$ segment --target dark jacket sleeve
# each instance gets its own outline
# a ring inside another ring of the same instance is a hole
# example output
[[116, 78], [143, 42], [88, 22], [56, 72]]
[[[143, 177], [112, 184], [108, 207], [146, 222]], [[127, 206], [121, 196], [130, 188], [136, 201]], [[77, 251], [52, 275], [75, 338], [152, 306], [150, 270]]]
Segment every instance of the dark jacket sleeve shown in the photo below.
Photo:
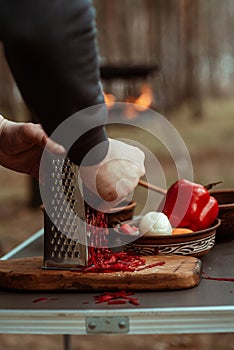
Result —
[[[41, 123], [48, 135], [51, 135], [60, 123], [75, 113], [93, 105], [102, 104], [104, 101], [100, 82], [98, 58], [96, 42], [96, 32], [94, 18], [94, 12], [91, 2], [87, 0], [0, 0], [0, 38], [3, 42], [8, 63], [20, 90], [25, 102]], [[107, 114], [106, 108], [102, 106], [98, 113], [93, 113], [91, 117], [86, 113], [86, 117], [77, 113], [77, 122], [75, 127], [79, 130], [79, 125], [83, 125], [84, 130], [91, 130], [73, 144], [70, 154], [72, 160], [79, 164], [86, 153], [94, 146], [102, 142], [103, 147], [99, 148], [94, 162], [99, 162], [105, 155], [108, 147], [108, 143], [104, 125], [106, 120]]]

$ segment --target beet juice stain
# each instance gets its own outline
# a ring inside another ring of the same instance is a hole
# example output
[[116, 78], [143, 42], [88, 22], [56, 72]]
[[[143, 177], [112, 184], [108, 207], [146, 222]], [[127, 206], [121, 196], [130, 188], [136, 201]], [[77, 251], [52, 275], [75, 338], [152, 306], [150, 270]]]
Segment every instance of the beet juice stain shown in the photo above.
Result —
[[212, 280], [219, 281], [230, 282], [234, 282], [234, 278], [217, 277], [212, 277], [208, 275], [204, 272], [202, 273], [202, 277], [203, 279]]
[[133, 297], [134, 293], [130, 291], [129, 291], [121, 290], [123, 291], [111, 292], [105, 292], [102, 294], [95, 296], [94, 297], [95, 303], [98, 304], [102, 303], [106, 303], [109, 305], [117, 305], [129, 303], [134, 305], [136, 306], [140, 305], [139, 301], [137, 297]]
[[51, 297], [52, 298], [43, 297], [33, 300], [33, 303], [38, 303], [50, 301], [55, 300], [59, 300], [59, 298]]

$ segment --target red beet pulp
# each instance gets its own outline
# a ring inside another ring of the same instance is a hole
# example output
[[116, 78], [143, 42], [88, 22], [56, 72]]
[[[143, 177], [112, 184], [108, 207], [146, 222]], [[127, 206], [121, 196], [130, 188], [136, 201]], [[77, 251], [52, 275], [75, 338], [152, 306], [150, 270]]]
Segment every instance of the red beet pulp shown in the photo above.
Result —
[[107, 302], [108, 305], [112, 305], [125, 304], [128, 302], [136, 306], [137, 306], [140, 304], [138, 300], [138, 298], [131, 296], [135, 293], [131, 292], [127, 292], [123, 290], [122, 291], [112, 292], [104, 292], [104, 293], [100, 295], [94, 296], [95, 303], [98, 304], [102, 303]]
[[139, 256], [124, 252], [114, 252], [107, 248], [109, 230], [108, 232], [107, 214], [99, 212], [87, 206], [86, 209], [86, 213], [87, 231], [90, 239], [89, 246], [89, 253], [88, 266], [83, 268], [82, 267], [82, 271], [89, 272], [100, 272], [105, 273], [117, 271], [126, 271], [133, 272], [140, 266], [145, 265], [145, 260], [140, 257]]
[[[138, 256], [131, 253], [121, 252], [115, 253], [107, 248], [108, 237], [108, 233], [107, 215], [103, 213], [98, 212], [87, 206], [86, 211], [87, 231], [90, 238], [89, 255], [88, 266], [82, 268], [82, 271], [89, 272], [100, 272], [104, 273], [118, 271], [131, 271], [129, 272], [139, 271], [156, 266], [160, 266], [164, 264], [164, 261], [160, 261], [156, 263], [145, 265], [145, 260]], [[102, 294], [94, 296], [95, 304], [106, 303], [109, 305], [122, 305], [129, 303], [136, 306], [140, 305], [138, 298], [132, 296], [134, 293], [130, 291], [121, 290], [123, 291], [109, 292], [105, 292]], [[132, 233], [128, 227], [127, 233]]]
[[126, 252], [114, 252], [107, 248], [108, 238], [108, 221], [107, 214], [99, 212], [87, 206], [86, 211], [87, 231], [90, 238], [88, 266], [80, 269], [86, 272], [99, 272], [106, 273], [110, 272], [119, 271], [125, 272], [126, 271], [131, 272], [138, 271], [162, 265], [166, 262], [161, 261], [156, 263], [145, 266], [145, 260], [139, 256]]

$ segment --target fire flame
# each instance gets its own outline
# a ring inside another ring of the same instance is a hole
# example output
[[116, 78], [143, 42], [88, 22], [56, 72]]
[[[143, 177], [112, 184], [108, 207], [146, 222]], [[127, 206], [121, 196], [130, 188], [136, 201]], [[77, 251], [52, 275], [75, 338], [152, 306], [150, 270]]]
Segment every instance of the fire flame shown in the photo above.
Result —
[[[137, 117], [138, 113], [144, 111], [152, 105], [153, 101], [153, 92], [151, 88], [148, 84], [143, 84], [141, 87], [140, 94], [137, 98], [132, 96], [128, 96], [125, 101], [129, 103], [126, 107], [125, 114], [126, 118], [129, 119], [133, 119]], [[104, 93], [104, 98], [108, 108], [112, 108], [116, 100], [116, 97], [112, 94], [110, 94]]]
[[135, 106], [136, 104], [135, 108], [140, 111], [144, 111], [146, 109], [150, 107], [153, 101], [153, 94], [152, 90], [150, 86], [146, 84], [143, 84], [141, 88], [141, 94], [134, 102]]
[[116, 98], [113, 94], [109, 94], [108, 92], [108, 94], [103, 92], [104, 98], [105, 103], [107, 104], [108, 108], [111, 108], [114, 104], [116, 100]]

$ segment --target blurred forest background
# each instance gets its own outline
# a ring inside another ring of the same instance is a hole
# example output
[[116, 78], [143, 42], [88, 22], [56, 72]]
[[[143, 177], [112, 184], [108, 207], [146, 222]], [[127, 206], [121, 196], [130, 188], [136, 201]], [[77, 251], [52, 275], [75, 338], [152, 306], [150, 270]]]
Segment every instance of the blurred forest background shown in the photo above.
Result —
[[[193, 164], [195, 181], [205, 184], [219, 180], [223, 181], [222, 187], [234, 187], [233, 151], [234, 147], [234, 124], [233, 120], [234, 104], [234, 47], [233, 43], [234, 21], [234, 0], [93, 0], [96, 10], [100, 59], [103, 87], [107, 99], [140, 103], [157, 111], [167, 118], [176, 128], [184, 140], [190, 153]], [[37, 183], [26, 176], [0, 167], [0, 256], [42, 227], [43, 222], [38, 199]], [[188, 336], [157, 337], [152, 342], [149, 337], [132, 337], [121, 344], [131, 349], [141, 349], [147, 345], [148, 349], [160, 349], [164, 350], [175, 349], [234, 349], [231, 335], [213, 336]], [[17, 121], [31, 120], [31, 116], [24, 104], [5, 61], [3, 46], [0, 50], [0, 111], [9, 119]], [[38, 336], [37, 347], [32, 336], [0, 336], [0, 349], [27, 349], [33, 345], [35, 349], [53, 349], [58, 338]], [[156, 154], [165, 171], [168, 185], [176, 179], [176, 174], [167, 154], [138, 133], [136, 137]], [[74, 339], [74, 349], [90, 349], [93, 343], [89, 337], [79, 342]], [[116, 127], [109, 130], [111, 137], [121, 136], [130, 138], [129, 132]], [[141, 199], [145, 194], [145, 189], [136, 188], [135, 198], [140, 206]], [[130, 120], [136, 118], [143, 118], [145, 114], [131, 113], [127, 116]], [[115, 350], [120, 343], [116, 339], [107, 344]], [[105, 337], [99, 337], [101, 344], [105, 341]], [[157, 186], [157, 175], [154, 182]]]

